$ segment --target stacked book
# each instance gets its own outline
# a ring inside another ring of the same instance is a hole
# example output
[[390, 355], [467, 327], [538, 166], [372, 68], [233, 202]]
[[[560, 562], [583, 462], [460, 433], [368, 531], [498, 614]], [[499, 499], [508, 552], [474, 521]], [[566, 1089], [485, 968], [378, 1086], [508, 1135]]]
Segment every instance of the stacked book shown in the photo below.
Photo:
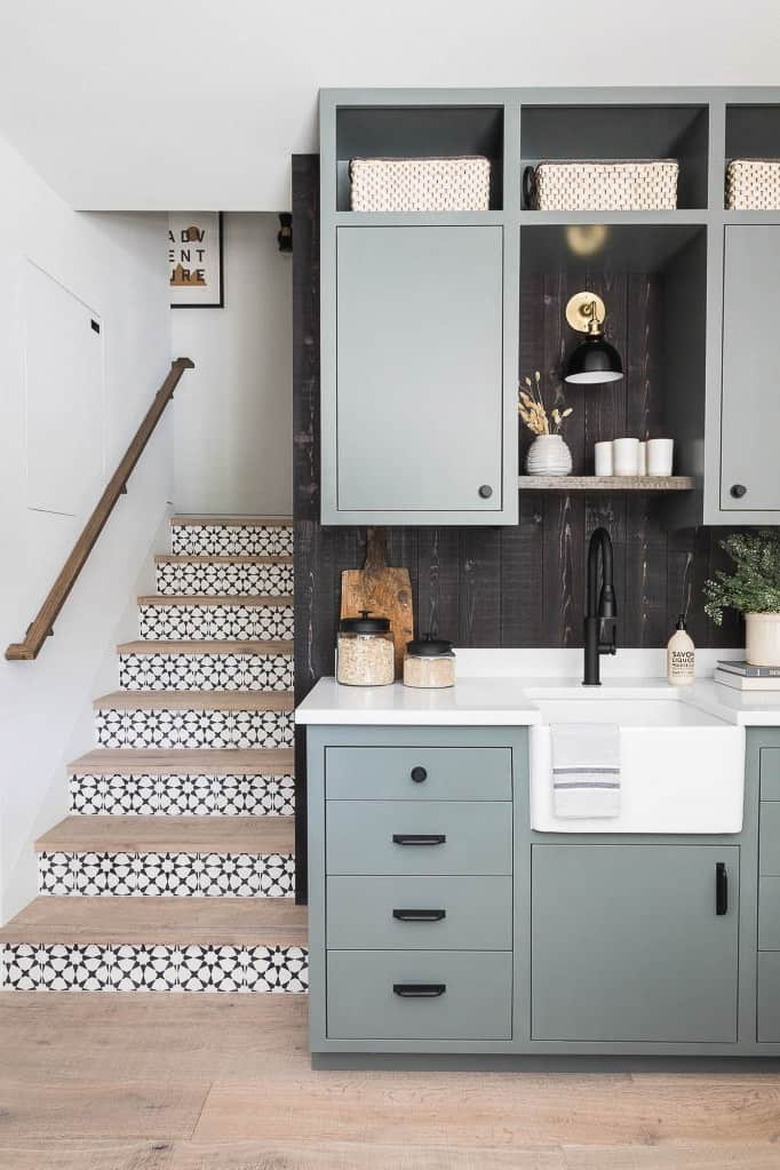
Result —
[[780, 666], [756, 666], [743, 661], [726, 661], [720, 660], [713, 675], [716, 681], [739, 690], [762, 691], [780, 691]]

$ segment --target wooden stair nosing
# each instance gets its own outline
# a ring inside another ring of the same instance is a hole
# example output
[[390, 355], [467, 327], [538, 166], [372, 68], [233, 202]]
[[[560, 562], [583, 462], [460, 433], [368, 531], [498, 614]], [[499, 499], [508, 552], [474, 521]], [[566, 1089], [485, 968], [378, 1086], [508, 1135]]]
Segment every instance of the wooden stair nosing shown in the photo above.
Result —
[[138, 640], [119, 644], [116, 651], [120, 654], [223, 654], [266, 657], [275, 655], [292, 656], [294, 652], [294, 643], [289, 640], [251, 640], [223, 640], [180, 641], [176, 640]]
[[137, 597], [137, 604], [145, 606], [241, 606], [275, 608], [292, 608], [294, 601], [292, 594], [286, 596], [282, 595], [265, 596], [257, 595], [179, 595], [154, 594]]
[[160, 773], [164, 774], [290, 775], [294, 774], [294, 749], [126, 749], [103, 749], [97, 748], [83, 755], [68, 765], [68, 775], [118, 774], [122, 775]]
[[203, 526], [214, 527], [293, 527], [293, 516], [267, 516], [263, 517], [251, 516], [204, 516], [200, 515], [182, 516], [177, 515], [170, 518], [170, 527], [199, 527]]
[[288, 691], [167, 691], [118, 690], [93, 700], [93, 709], [98, 710], [136, 709], [151, 710], [198, 710], [291, 712], [294, 708], [293, 692]]
[[98, 896], [62, 897], [41, 895], [37, 897], [0, 930], [0, 944], [62, 945], [164, 945], [291, 946], [306, 949], [308, 940], [306, 906], [296, 906], [291, 898], [252, 899], [226, 896], [218, 898], [107, 898]]
[[35, 852], [164, 853], [200, 853], [265, 855], [294, 853], [294, 817], [112, 816], [76, 816], [67, 817], [35, 841]]
[[288, 554], [250, 556], [251, 555], [165, 554], [155, 554], [154, 559], [155, 564], [187, 564], [208, 565], [212, 564], [269, 566], [274, 565], [293, 565], [293, 557]]

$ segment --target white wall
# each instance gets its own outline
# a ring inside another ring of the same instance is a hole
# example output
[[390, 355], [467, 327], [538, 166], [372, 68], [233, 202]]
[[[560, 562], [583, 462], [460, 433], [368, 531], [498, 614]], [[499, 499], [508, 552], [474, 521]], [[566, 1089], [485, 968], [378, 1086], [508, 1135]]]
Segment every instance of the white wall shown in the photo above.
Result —
[[291, 462], [292, 256], [279, 253], [276, 240], [278, 217], [267, 214], [226, 214], [224, 225], [224, 309], [171, 309], [172, 355], [188, 355], [197, 363], [174, 402], [175, 487], [174, 496], [177, 511], [188, 513], [288, 515], [292, 509]]
[[384, 6], [351, 0], [301, 0], [293, 7], [250, 0], [138, 0], [121, 6], [101, 0], [28, 0], [4, 5], [0, 43], [0, 128], [73, 206], [87, 208], [279, 210], [289, 206], [289, 154], [314, 150], [317, 88], [338, 86], [695, 85], [778, 84], [780, 24], [775, 0], [661, 0], [605, 0], [589, 5], [579, 0], [484, 0], [477, 6], [454, 0], [399, 0]]
[[[75, 505], [75, 515], [28, 509], [25, 489], [28, 448], [26, 432], [25, 336], [31, 303], [26, 288], [30, 260], [100, 316], [103, 325], [104, 367], [102, 398], [102, 448], [98, 462], [112, 473], [170, 364], [170, 339], [163, 222], [159, 216], [84, 215], [71, 211], [4, 141], [0, 140], [0, 483], [0, 649], [21, 638], [103, 487], [100, 474], [90, 496]], [[36, 893], [33, 840], [66, 814], [66, 762], [94, 745], [91, 702], [102, 690], [116, 686], [115, 662], [108, 655], [118, 637], [132, 636], [132, 595], [137, 576], [166, 514], [172, 486], [172, 419], [166, 420], [153, 438], [85, 569], [36, 663], [10, 663], [0, 659], [0, 918], [6, 919]], [[73, 412], [59, 412], [59, 429], [50, 442], [67, 445], [90, 420], [80, 392], [78, 368], [62, 360], [51, 388], [52, 400], [73, 402]], [[80, 477], [77, 459], [71, 475]]]

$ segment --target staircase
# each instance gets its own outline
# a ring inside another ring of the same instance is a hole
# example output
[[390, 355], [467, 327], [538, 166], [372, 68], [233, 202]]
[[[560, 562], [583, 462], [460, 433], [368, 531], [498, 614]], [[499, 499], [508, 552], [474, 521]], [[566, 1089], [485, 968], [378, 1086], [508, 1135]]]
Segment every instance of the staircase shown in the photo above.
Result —
[[294, 904], [294, 818], [292, 660], [293, 610], [292, 526], [288, 518], [181, 518], [171, 521], [171, 553], [156, 557], [156, 595], [139, 598], [139, 639], [118, 647], [119, 689], [94, 701], [97, 748], [71, 764], [68, 777], [71, 814], [36, 842], [40, 895], [1, 931], [3, 987], [18, 990], [298, 992], [307, 990], [306, 910]]

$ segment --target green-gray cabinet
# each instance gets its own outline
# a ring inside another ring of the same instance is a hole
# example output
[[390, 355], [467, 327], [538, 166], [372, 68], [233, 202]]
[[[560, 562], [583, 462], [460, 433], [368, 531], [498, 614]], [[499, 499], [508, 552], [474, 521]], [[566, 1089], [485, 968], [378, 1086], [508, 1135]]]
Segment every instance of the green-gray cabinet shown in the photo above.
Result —
[[777, 436], [780, 432], [780, 396], [769, 391], [780, 364], [780, 285], [780, 225], [770, 224], [726, 225], [724, 262], [723, 383], [721, 446], [721, 506], [728, 511], [780, 512], [780, 477], [777, 473]]
[[457, 512], [501, 514], [503, 502], [502, 452], [503, 448], [503, 230], [501, 226], [399, 226], [339, 227], [337, 233], [336, 379], [337, 383], [336, 451], [336, 506], [340, 514], [351, 514], [357, 523], [372, 523], [377, 515], [418, 514]]
[[739, 850], [737, 846], [646, 844], [533, 844], [532, 848], [532, 1029], [532, 1039], [573, 1041], [682, 1042], [732, 1042], [737, 1039]]
[[319, 1064], [382, 1054], [590, 1056], [780, 1056], [780, 730], [748, 729], [744, 829], [730, 837], [544, 834], [530, 829], [527, 729], [507, 727], [385, 726], [308, 726], [310, 1046]]

